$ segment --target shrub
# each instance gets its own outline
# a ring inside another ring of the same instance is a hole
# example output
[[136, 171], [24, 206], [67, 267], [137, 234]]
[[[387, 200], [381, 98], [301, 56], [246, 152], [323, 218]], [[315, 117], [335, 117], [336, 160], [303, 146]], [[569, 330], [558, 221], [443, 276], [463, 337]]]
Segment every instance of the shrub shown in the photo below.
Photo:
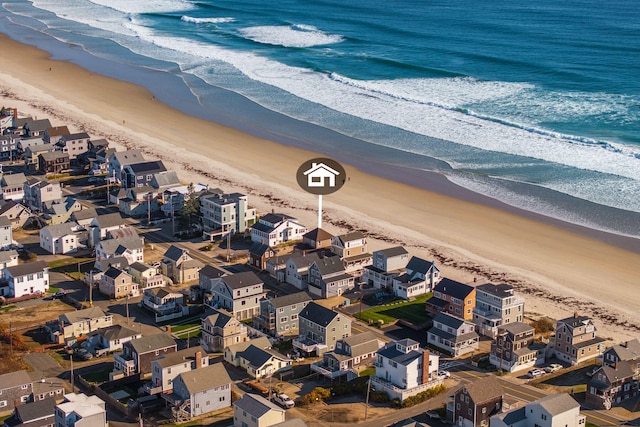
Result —
[[326, 388], [316, 387], [309, 393], [305, 395], [299, 400], [302, 405], [309, 405], [316, 402], [321, 402], [326, 400], [331, 397], [331, 390]]
[[419, 393], [416, 395], [406, 398], [403, 402], [398, 399], [393, 399], [392, 404], [394, 407], [403, 408], [407, 408], [423, 402], [432, 398], [446, 390], [446, 387], [442, 384], [431, 388]]
[[377, 392], [372, 392], [370, 395], [370, 399], [372, 402], [379, 403], [386, 403], [390, 401], [389, 397], [387, 393], [383, 391], [375, 391]]
[[553, 319], [546, 317], [542, 317], [532, 322], [532, 326], [534, 327], [536, 334], [544, 334], [553, 332], [555, 328], [555, 324]]

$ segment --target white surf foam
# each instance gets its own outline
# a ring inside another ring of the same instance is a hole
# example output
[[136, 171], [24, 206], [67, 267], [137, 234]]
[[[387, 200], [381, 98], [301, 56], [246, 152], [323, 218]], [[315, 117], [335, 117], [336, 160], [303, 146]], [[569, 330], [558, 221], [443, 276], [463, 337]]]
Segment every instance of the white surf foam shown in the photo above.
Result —
[[236, 19], [229, 17], [220, 17], [200, 18], [183, 15], [180, 19], [184, 22], [199, 24], [206, 23], [227, 23], [234, 22]]
[[339, 43], [343, 40], [343, 36], [328, 34], [323, 32], [312, 26], [298, 24], [289, 26], [259, 26], [244, 28], [237, 31], [244, 37], [258, 43], [300, 48]]

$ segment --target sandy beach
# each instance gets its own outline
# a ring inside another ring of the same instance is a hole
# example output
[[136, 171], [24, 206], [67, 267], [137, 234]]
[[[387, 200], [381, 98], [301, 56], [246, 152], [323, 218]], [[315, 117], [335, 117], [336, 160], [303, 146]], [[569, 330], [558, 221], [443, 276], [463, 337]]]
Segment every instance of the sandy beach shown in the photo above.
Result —
[[[335, 234], [360, 229], [369, 235], [369, 251], [402, 244], [414, 255], [436, 261], [444, 276], [460, 281], [480, 284], [488, 281], [512, 283], [526, 299], [526, 311], [533, 316], [546, 315], [555, 319], [570, 316], [574, 311], [594, 317], [601, 336], [616, 341], [637, 337], [640, 326], [637, 315], [640, 304], [640, 254], [586, 234], [503, 210], [420, 189], [364, 173], [349, 164], [344, 164], [350, 180], [339, 192], [324, 198], [324, 228]], [[67, 62], [50, 60], [47, 53], [0, 36], [5, 61], [0, 62], [0, 105], [17, 107], [21, 113], [50, 119], [53, 125], [67, 125], [72, 132], [86, 131], [94, 138], [106, 138], [117, 148], [140, 148], [149, 159], [161, 158], [169, 169], [175, 169], [184, 182], [202, 182], [229, 192], [243, 192], [249, 195], [249, 201], [262, 213], [274, 210], [295, 216], [310, 229], [317, 226], [317, 199], [297, 187], [295, 173], [300, 164], [318, 154], [250, 136], [240, 131], [186, 115], [158, 101], [146, 89], [93, 73]]]

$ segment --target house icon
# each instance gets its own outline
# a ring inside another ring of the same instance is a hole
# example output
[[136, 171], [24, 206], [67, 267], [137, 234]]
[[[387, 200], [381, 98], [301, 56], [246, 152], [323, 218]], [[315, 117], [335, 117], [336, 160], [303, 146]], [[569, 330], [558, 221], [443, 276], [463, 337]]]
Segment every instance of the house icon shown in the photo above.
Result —
[[336, 183], [334, 178], [341, 173], [322, 162], [318, 163], [312, 163], [312, 167], [305, 171], [304, 170], [304, 174], [307, 178], [307, 186], [310, 187], [335, 187]]

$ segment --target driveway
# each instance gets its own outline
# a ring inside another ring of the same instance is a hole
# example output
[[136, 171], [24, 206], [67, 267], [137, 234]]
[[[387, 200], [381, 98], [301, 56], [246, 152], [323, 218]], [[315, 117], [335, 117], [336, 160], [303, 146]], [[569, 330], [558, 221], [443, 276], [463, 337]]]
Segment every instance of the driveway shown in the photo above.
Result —
[[30, 353], [24, 356], [25, 361], [31, 366], [34, 371], [41, 373], [40, 377], [57, 377], [65, 371], [58, 362], [53, 359], [49, 354], [45, 353]]

